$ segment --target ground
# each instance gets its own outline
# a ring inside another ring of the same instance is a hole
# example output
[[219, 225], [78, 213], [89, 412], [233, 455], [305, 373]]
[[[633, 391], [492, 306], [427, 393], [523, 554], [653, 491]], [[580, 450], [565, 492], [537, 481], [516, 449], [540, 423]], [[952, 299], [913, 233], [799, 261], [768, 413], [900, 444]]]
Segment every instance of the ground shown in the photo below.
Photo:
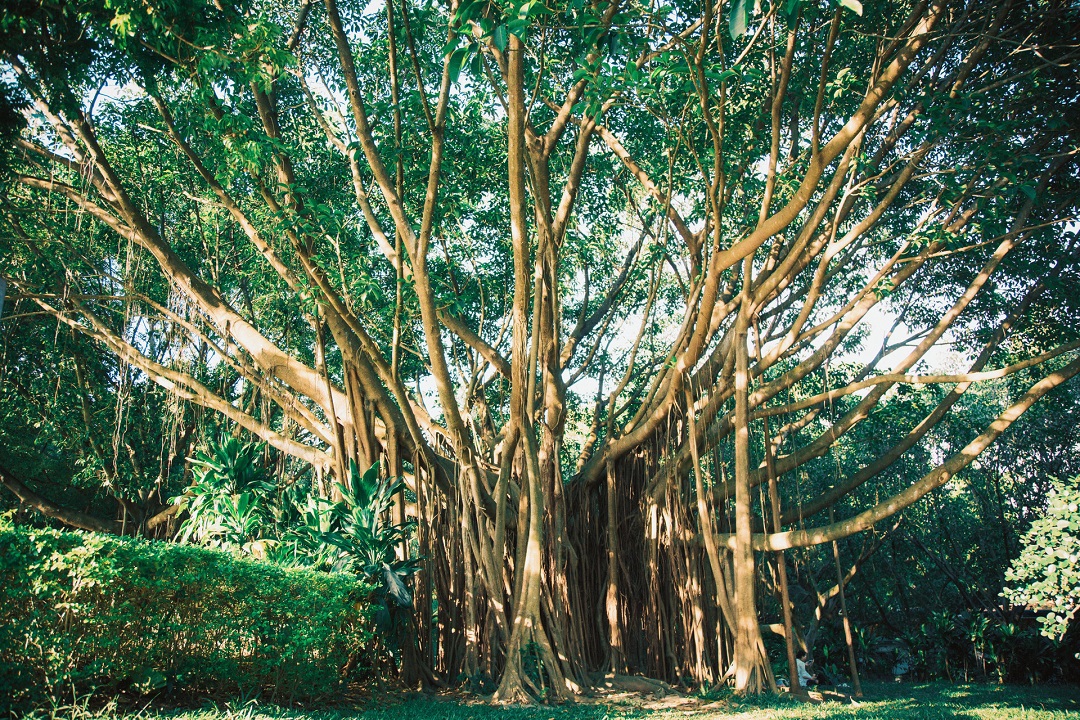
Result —
[[609, 692], [599, 697], [571, 705], [497, 708], [466, 696], [379, 695], [358, 707], [323, 708], [316, 710], [287, 709], [255, 700], [212, 705], [196, 710], [165, 710], [134, 706], [120, 713], [114, 703], [92, 711], [82, 707], [59, 707], [36, 715], [41, 720], [101, 720], [121, 716], [126, 720], [388, 720], [407, 719], [442, 720], [811, 720], [1047, 720], [1080, 719], [1080, 687], [1064, 686], [928, 685], [869, 683], [863, 700], [857, 701], [830, 692], [817, 696], [817, 704], [797, 703], [785, 697], [741, 701], [726, 694], [718, 697], [672, 694], [661, 697], [636, 693]]

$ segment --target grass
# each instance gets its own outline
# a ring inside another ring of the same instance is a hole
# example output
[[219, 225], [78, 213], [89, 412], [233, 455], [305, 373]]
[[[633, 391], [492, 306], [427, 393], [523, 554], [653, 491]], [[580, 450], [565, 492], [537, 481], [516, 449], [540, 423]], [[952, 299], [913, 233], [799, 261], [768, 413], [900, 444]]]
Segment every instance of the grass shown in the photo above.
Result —
[[784, 696], [745, 700], [729, 696], [717, 698], [673, 697], [654, 699], [616, 695], [599, 702], [592, 700], [571, 705], [498, 708], [463, 696], [386, 695], [362, 708], [340, 708], [305, 711], [250, 701], [208, 706], [195, 710], [130, 709], [120, 713], [115, 703], [92, 711], [79, 704], [35, 713], [36, 720], [105, 720], [112, 717], [127, 720], [392, 720], [411, 718], [430, 720], [851, 720], [1047, 720], [1080, 719], [1080, 688], [1067, 686], [1016, 687], [1012, 686], [928, 684], [922, 685], [877, 683], [866, 685], [866, 697], [858, 704], [828, 700], [820, 704], [801, 704]]

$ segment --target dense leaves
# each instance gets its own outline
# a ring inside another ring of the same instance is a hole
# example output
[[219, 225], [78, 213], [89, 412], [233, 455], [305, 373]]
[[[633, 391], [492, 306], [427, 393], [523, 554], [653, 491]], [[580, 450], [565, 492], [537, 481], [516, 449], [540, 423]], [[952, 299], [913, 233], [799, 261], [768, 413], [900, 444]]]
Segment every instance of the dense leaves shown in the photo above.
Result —
[[93, 534], [13, 527], [6, 519], [0, 530], [0, 699], [10, 706], [92, 692], [265, 693], [280, 700], [326, 697], [339, 693], [345, 681], [371, 670], [373, 660], [371, 588], [346, 575], [289, 569], [200, 548]]
[[1048, 495], [1049, 501], [1045, 516], [1035, 521], [1023, 539], [1023, 548], [1005, 577], [1010, 585], [1004, 592], [1011, 601], [1044, 612], [1040, 620], [1044, 634], [1052, 638], [1062, 638], [1080, 607], [1080, 477], [1069, 481], [1056, 481]]

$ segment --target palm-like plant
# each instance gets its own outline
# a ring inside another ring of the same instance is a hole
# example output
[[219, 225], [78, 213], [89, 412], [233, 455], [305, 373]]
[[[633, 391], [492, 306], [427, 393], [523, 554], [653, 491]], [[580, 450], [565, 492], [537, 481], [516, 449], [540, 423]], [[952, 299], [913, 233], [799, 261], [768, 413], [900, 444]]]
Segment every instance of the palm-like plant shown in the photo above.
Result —
[[395, 495], [405, 487], [399, 478], [380, 478], [377, 463], [363, 472], [350, 460], [348, 483], [336, 484], [342, 499], [334, 502], [306, 494], [295, 485], [281, 489], [265, 478], [256, 461], [264, 446], [257, 443], [243, 444], [232, 436], [202, 447], [194, 459], [195, 481], [183, 495], [172, 499], [188, 515], [180, 527], [179, 540], [256, 556], [284, 566], [299, 566], [353, 573], [382, 588], [387, 604], [409, 607], [413, 600], [405, 580], [418, 568], [417, 560], [398, 556], [397, 548], [405, 544], [415, 523], [394, 524], [389, 518]]
[[280, 502], [272, 506], [279, 540], [270, 550], [266, 558], [277, 564], [290, 567], [308, 567], [327, 570], [340, 570], [342, 551], [325, 541], [324, 534], [334, 530], [335, 522], [332, 510], [334, 504], [322, 498], [311, 496], [300, 496], [290, 488], [283, 492]]
[[195, 482], [184, 494], [172, 499], [189, 516], [180, 526], [180, 540], [228, 550], [236, 550], [264, 557], [266, 550], [276, 541], [265, 534], [270, 525], [267, 496], [275, 486], [262, 477], [255, 462], [261, 448], [255, 443], [244, 444], [231, 436], [200, 449], [193, 461], [195, 468]]
[[394, 496], [404, 488], [404, 483], [398, 478], [380, 478], [377, 463], [361, 474], [355, 462], [350, 461], [348, 485], [337, 484], [343, 499], [331, 507], [336, 522], [334, 530], [323, 534], [325, 541], [340, 549], [349, 569], [382, 586], [389, 598], [402, 607], [412, 605], [412, 598], [404, 580], [418, 568], [417, 559], [397, 557], [396, 548], [408, 538], [414, 523], [395, 524], [387, 520]]

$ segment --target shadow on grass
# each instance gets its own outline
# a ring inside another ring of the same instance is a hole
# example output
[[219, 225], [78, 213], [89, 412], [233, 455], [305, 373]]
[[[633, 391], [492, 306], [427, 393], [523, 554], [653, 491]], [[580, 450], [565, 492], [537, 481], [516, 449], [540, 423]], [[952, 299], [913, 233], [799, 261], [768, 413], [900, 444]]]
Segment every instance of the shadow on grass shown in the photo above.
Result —
[[1066, 713], [1080, 712], [1080, 687], [1069, 685], [1045, 685], [1029, 686], [978, 684], [957, 685], [942, 683], [914, 684], [900, 683], [876, 683], [867, 687], [867, 695], [885, 702], [901, 700], [910, 702], [917, 706], [959, 707], [966, 709], [996, 709], [1037, 710]]
[[624, 705], [582, 704], [555, 706], [497, 708], [480, 703], [437, 698], [413, 697], [399, 704], [360, 712], [352, 716], [358, 720], [395, 720], [399, 718], [430, 718], [434, 720], [682, 720], [689, 718], [704, 720], [961, 720], [1042, 720], [1046, 718], [1080, 718], [1080, 688], [1064, 686], [1014, 687], [985, 685], [903, 684], [867, 683], [866, 697], [854, 704], [847, 700], [828, 699], [820, 704], [802, 703], [786, 696], [745, 699], [728, 696], [705, 699], [698, 706], [656, 710]]
[[55, 708], [26, 716], [35, 720], [112, 720], [119, 717], [129, 720], [396, 720], [400, 719], [445, 720], [1069, 720], [1080, 720], [1080, 686], [1022, 686], [865, 683], [865, 697], [856, 703], [831, 693], [819, 704], [801, 703], [786, 695], [742, 699], [724, 691], [706, 696], [685, 696], [678, 705], [657, 709], [646, 708], [641, 699], [625, 703], [585, 702], [558, 706], [494, 707], [475, 696], [451, 695], [388, 694], [371, 696], [365, 705], [327, 708], [288, 709], [255, 701], [226, 703], [188, 710], [144, 707], [132, 713], [116, 706], [91, 711], [81, 707]]

